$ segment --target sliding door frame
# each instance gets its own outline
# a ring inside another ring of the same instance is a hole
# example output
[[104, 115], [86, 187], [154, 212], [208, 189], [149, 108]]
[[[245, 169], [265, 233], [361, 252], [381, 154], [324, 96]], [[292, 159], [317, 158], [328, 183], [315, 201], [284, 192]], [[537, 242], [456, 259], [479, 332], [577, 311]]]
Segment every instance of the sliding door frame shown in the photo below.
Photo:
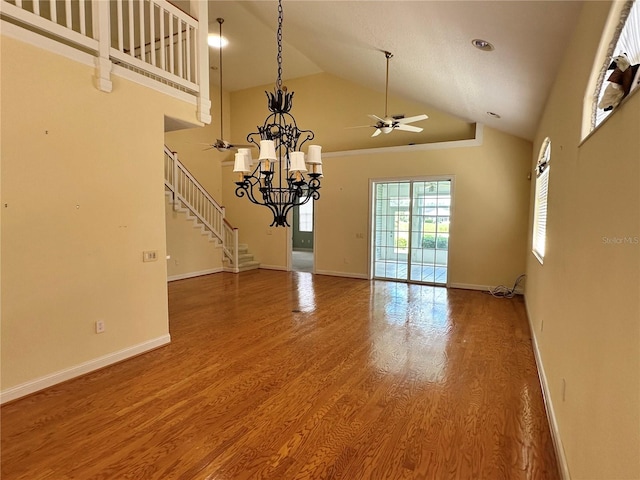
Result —
[[[449, 242], [447, 250], [447, 281], [443, 286], [449, 288], [451, 283], [450, 274], [450, 241], [453, 235], [454, 230], [455, 190], [455, 175], [433, 175], [410, 177], [412, 176], [395, 177], [369, 178], [369, 198], [368, 221], [368, 277], [370, 280], [374, 278], [374, 264], [375, 260], [373, 251], [375, 230], [374, 202], [375, 198], [375, 185], [379, 183], [397, 183], [410, 182], [410, 201], [413, 202], [413, 182], [422, 182], [450, 181], [450, 190], [451, 200], [450, 207]], [[411, 250], [413, 220], [412, 205], [410, 211], [411, 211], [409, 225], [407, 276], [406, 280], [385, 279], [385, 281], [396, 281], [406, 283], [428, 285], [432, 285], [431, 283], [412, 281], [410, 272]]]

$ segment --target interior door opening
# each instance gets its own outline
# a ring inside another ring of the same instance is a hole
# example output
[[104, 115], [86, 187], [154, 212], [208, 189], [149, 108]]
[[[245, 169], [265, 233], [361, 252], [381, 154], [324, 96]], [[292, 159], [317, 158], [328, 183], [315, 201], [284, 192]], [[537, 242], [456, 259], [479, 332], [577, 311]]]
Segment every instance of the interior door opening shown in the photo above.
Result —
[[373, 233], [372, 238], [372, 266], [373, 278], [394, 280], [437, 285], [446, 285], [448, 281], [448, 259], [452, 195], [452, 178], [429, 178], [417, 180], [373, 181], [372, 188]]
[[314, 217], [313, 200], [293, 209], [292, 236], [292, 253], [291, 263], [293, 271], [313, 273], [314, 264]]

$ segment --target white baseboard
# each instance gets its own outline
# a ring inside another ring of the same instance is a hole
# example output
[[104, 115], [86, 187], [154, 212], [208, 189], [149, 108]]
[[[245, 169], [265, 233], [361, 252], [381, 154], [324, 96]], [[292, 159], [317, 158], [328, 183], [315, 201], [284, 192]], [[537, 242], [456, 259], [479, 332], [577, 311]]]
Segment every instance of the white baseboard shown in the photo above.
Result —
[[535, 332], [532, 322], [525, 296], [525, 306], [532, 342], [533, 350], [543, 395], [544, 403], [555, 452], [558, 463], [559, 471], [562, 480], [570, 480], [571, 478], [566, 456], [564, 450], [554, 409], [543, 364], [542, 362]]
[[350, 273], [344, 272], [332, 271], [316, 270], [314, 274], [322, 275], [342, 277], [369, 280], [368, 275], [364, 274]]
[[274, 265], [270, 265], [260, 264], [260, 269], [274, 270], [281, 271], [287, 271], [287, 270], [286, 266]]
[[[470, 290], [475, 290], [489, 292], [496, 288], [496, 286], [482, 285], [471, 284], [457, 283], [452, 283], [447, 286], [450, 288], [454, 288]], [[515, 294], [520, 295], [524, 293], [521, 287], [515, 290]]]
[[39, 378], [16, 386], [0, 392], [0, 405], [36, 392], [71, 379], [127, 359], [157, 348], [170, 343], [170, 333], [159, 337], [97, 358], [83, 363]]
[[451, 283], [447, 286], [450, 288], [454, 288], [470, 290], [476, 290], [483, 291], [487, 292], [491, 290], [493, 287], [486, 285], [467, 284], [463, 283]]
[[181, 274], [168, 276], [167, 279], [168, 282], [196, 277], [210, 274], [219, 273], [224, 271], [224, 267], [219, 267], [217, 268], [211, 269]]

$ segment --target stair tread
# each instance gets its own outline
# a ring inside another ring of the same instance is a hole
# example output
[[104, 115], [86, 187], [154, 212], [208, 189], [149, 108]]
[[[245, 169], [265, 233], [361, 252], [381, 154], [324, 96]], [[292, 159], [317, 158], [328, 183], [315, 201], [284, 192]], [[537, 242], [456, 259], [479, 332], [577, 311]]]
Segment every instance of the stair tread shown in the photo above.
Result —
[[243, 271], [251, 270], [259, 268], [260, 264], [259, 262], [249, 262], [245, 264], [239, 264], [238, 267], [238, 271], [242, 272]]

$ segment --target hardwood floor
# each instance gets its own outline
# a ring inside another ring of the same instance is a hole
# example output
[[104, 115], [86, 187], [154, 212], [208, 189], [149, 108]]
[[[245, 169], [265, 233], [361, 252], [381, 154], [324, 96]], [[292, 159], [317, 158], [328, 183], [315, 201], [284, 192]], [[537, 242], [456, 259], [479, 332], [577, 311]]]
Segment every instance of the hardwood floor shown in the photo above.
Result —
[[559, 478], [534, 360], [523, 302], [521, 298], [499, 299], [480, 292], [260, 270], [236, 275], [224, 273], [169, 283], [171, 345], [65, 383], [2, 407], [2, 479], [57, 480], [84, 479], [333, 479], [362, 480], [421, 479], [554, 480]]

